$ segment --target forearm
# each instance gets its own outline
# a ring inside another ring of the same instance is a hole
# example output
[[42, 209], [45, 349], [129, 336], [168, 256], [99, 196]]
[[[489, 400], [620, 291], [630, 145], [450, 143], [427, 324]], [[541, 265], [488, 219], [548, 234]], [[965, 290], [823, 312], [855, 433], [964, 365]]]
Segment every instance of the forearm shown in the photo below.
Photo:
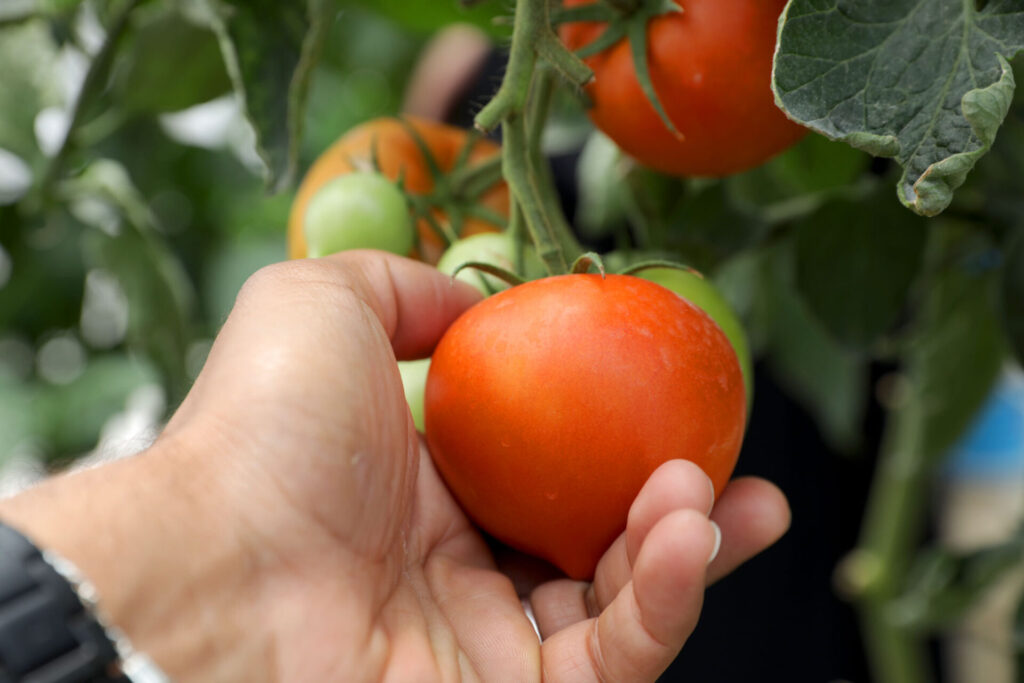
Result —
[[253, 604], [245, 595], [249, 571], [246, 552], [238, 545], [214, 484], [184, 457], [160, 444], [145, 454], [109, 465], [54, 478], [12, 498], [0, 502], [0, 519], [21, 531], [42, 548], [49, 549], [71, 561], [97, 589], [103, 615], [126, 634], [136, 648], [147, 653], [176, 680], [238, 680], [243, 668], [266, 656], [261, 647], [251, 646], [252, 652], [243, 652], [254, 633], [245, 613]]

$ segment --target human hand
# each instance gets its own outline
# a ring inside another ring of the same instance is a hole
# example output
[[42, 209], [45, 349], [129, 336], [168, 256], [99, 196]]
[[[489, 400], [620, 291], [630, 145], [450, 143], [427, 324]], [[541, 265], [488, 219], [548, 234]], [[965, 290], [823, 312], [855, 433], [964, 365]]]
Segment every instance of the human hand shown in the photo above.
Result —
[[[721, 528], [721, 551], [706, 565], [717, 543], [715, 528], [708, 521], [713, 489], [696, 465], [675, 460], [656, 470], [631, 508], [626, 532], [610, 547], [598, 567], [593, 585], [561, 579], [535, 586], [530, 599], [544, 642], [539, 642], [510, 580], [444, 487], [409, 417], [395, 360], [427, 355], [450, 322], [479, 297], [470, 289], [425, 265], [368, 251], [270, 266], [246, 283], [199, 379], [157, 443], [147, 453], [107, 468], [59, 479], [0, 506], [0, 516], [66, 556], [96, 582], [104, 607], [141, 650], [147, 651], [178, 680], [484, 680], [484, 681], [653, 681], [669, 665], [698, 620], [704, 587], [777, 539], [788, 525], [788, 509], [780, 492], [764, 480], [740, 479], [729, 484], [710, 517]], [[103, 528], [99, 543], [86, 530]]]

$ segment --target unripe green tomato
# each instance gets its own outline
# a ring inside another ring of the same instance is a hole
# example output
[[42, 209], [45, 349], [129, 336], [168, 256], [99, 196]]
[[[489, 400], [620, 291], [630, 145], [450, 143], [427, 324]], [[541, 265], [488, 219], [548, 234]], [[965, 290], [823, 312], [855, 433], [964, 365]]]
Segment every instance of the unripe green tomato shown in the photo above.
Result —
[[430, 360], [430, 358], [410, 361], [399, 361], [398, 365], [405, 393], [406, 399], [416, 427], [420, 432], [424, 431], [424, 395]]
[[[489, 263], [514, 273], [515, 243], [509, 233], [481, 233], [454, 241], [444, 253], [437, 264], [438, 270], [450, 275], [461, 265], [471, 261]], [[480, 290], [485, 295], [509, 288], [508, 283], [474, 268], [463, 268], [455, 278], [464, 281]], [[523, 245], [525, 275], [528, 280], [544, 275], [543, 265], [531, 245]]]
[[665, 267], [646, 269], [635, 274], [640, 277], [657, 283], [681, 296], [707, 313], [719, 326], [730, 341], [737, 356], [743, 376], [747, 400], [748, 416], [753, 397], [753, 370], [748, 341], [744, 328], [730, 305], [714, 285], [708, 279], [700, 277], [688, 271]]
[[324, 184], [311, 199], [306, 209], [304, 221], [305, 236], [308, 247], [307, 256], [318, 257], [350, 249], [378, 249], [406, 256], [413, 250], [415, 235], [414, 228], [405, 197], [393, 181], [376, 172], [357, 172], [338, 177]]

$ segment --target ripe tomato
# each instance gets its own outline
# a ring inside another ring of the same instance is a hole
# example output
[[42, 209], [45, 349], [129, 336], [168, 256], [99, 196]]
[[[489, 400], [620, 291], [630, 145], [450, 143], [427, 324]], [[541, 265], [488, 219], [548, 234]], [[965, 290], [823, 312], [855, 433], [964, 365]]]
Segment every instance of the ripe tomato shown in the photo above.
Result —
[[[299, 187], [291, 209], [288, 227], [288, 250], [290, 259], [307, 257], [307, 247], [304, 232], [305, 216], [309, 202], [323, 185], [336, 177], [362, 170], [371, 170], [374, 148], [381, 173], [392, 180], [403, 177], [405, 190], [413, 194], [423, 195], [432, 191], [435, 184], [428, 165], [414, 139], [402, 123], [394, 118], [379, 118], [367, 122], [350, 130], [322, 154], [310, 168]], [[447, 172], [453, 167], [466, 140], [467, 132], [461, 129], [413, 117], [405, 117], [407, 123], [411, 125], [425, 142], [441, 170]], [[436, 264], [444, 245], [425, 220], [420, 220], [417, 226], [424, 261]], [[508, 216], [509, 197], [507, 187], [502, 181], [481, 196], [481, 204], [503, 216]], [[492, 141], [481, 139], [474, 146], [469, 156], [469, 162], [479, 161], [499, 153], [500, 147]], [[474, 218], [466, 218], [461, 232], [462, 236], [499, 230], [499, 226]], [[440, 222], [448, 219], [439, 209], [434, 215]]]
[[380, 249], [401, 255], [408, 254], [414, 247], [414, 230], [405, 198], [394, 182], [375, 172], [356, 172], [332, 179], [321, 187], [307, 205], [304, 230], [309, 256], [318, 257], [349, 249], [364, 248]]
[[[625, 39], [586, 60], [596, 76], [587, 89], [594, 105], [589, 113], [595, 125], [638, 161], [659, 171], [677, 175], [722, 176], [752, 168], [796, 142], [807, 131], [791, 121], [775, 106], [770, 84], [778, 18], [787, 0], [674, 0], [683, 12], [663, 15], [649, 21], [647, 56], [653, 86], [669, 119], [685, 139], [680, 141], [669, 131], [641, 89], [636, 77], [630, 47]], [[581, 22], [563, 25], [559, 33], [567, 46], [575, 51], [593, 41], [604, 30], [604, 23]], [[565, 0], [565, 6], [588, 4], [594, 0]]]
[[747, 398], [748, 412], [753, 398], [753, 369], [747, 336], [742, 324], [730, 305], [714, 285], [706, 278], [702, 278], [687, 271], [671, 268], [651, 268], [638, 272], [636, 275], [661, 285], [683, 297], [700, 308], [716, 322], [729, 339], [737, 356], [742, 371]]
[[742, 373], [727, 337], [707, 314], [662, 286], [633, 276], [576, 274], [539, 279], [495, 294], [471, 308], [450, 327], [433, 353], [425, 400], [426, 437], [434, 462], [456, 498], [475, 522], [499, 539], [526, 552], [548, 559], [575, 579], [590, 578], [601, 555], [625, 527], [629, 506], [650, 474], [665, 460], [684, 457], [704, 468], [720, 494], [734, 467], [744, 432], [746, 411]]

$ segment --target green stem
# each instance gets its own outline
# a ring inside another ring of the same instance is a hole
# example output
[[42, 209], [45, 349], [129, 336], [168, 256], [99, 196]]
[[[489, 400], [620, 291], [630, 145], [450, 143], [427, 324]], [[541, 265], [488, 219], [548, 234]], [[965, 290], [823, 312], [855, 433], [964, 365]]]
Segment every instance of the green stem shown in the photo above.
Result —
[[542, 207], [537, 188], [535, 170], [531, 168], [528, 146], [528, 138], [524, 119], [521, 113], [505, 115], [502, 126], [503, 134], [503, 171], [515, 201], [522, 211], [526, 227], [541, 259], [550, 274], [566, 273], [568, 266], [565, 257], [554, 236], [553, 228], [549, 217]]
[[502, 161], [500, 155], [495, 155], [480, 162], [464, 166], [452, 172], [449, 177], [448, 182], [453, 194], [470, 199], [476, 199], [500, 181], [502, 177]]
[[485, 132], [492, 130], [511, 112], [522, 112], [528, 97], [533, 72], [538, 57], [542, 58], [572, 83], [581, 87], [593, 79], [593, 72], [580, 58], [565, 47], [554, 32], [549, 21], [549, 0], [518, 0], [508, 63], [502, 84], [493, 99], [477, 114], [474, 123], [477, 128]]
[[81, 125], [91, 105], [104, 88], [118, 43], [126, 27], [131, 13], [141, 0], [125, 0], [118, 12], [113, 17], [103, 44], [91, 62], [74, 105], [68, 128], [60, 147], [50, 162], [41, 181], [38, 196], [44, 201], [60, 174], [71, 148], [76, 132]]
[[536, 48], [538, 37], [543, 31], [551, 29], [547, 26], [547, 0], [518, 0], [515, 13], [515, 20], [507, 67], [503, 80], [498, 91], [476, 116], [474, 122], [475, 127], [484, 132], [488, 132], [492, 130], [507, 117], [522, 112], [527, 98], [537, 57]]
[[528, 114], [529, 156], [531, 167], [537, 178], [537, 189], [544, 211], [553, 222], [553, 234], [568, 262], [573, 260], [584, 251], [574, 234], [562, 210], [549, 163], [543, 153], [543, 133], [548, 116], [554, 91], [554, 79], [549, 69], [540, 68], [536, 76]]
[[846, 564], [847, 576], [843, 577], [855, 594], [869, 657], [876, 680], [880, 683], [923, 683], [929, 679], [926, 659], [919, 639], [893, 622], [889, 614], [892, 603], [898, 598], [911, 563], [917, 533], [921, 525], [928, 480], [926, 476], [928, 469], [920, 454], [919, 421], [905, 409], [891, 413], [881, 446], [879, 462], [869, 496], [860, 544], [851, 561]]

